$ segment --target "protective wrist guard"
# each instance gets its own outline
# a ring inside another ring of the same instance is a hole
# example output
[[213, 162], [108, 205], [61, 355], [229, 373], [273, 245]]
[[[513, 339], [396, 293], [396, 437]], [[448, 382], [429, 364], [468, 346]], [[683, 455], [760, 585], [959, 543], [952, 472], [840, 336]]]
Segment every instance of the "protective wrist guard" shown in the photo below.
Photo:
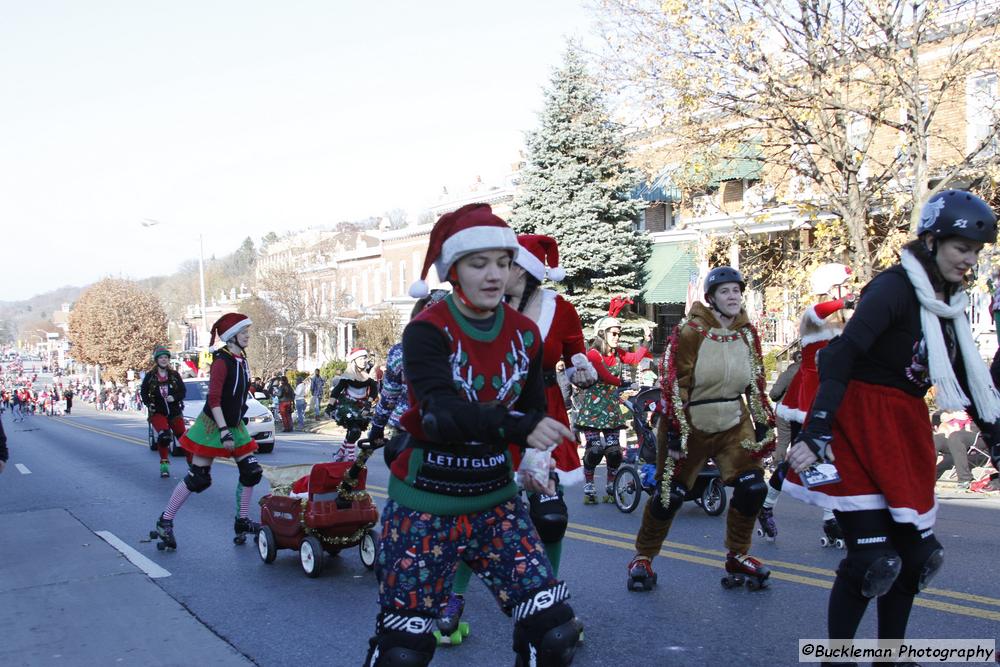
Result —
[[224, 443], [225, 442], [233, 440], [233, 436], [228, 428], [221, 428], [220, 431], [220, 441]]
[[798, 436], [797, 441], [805, 443], [817, 458], [824, 461], [829, 461], [829, 448], [832, 440], [832, 436], [828, 434], [820, 434], [810, 431], [804, 431]]

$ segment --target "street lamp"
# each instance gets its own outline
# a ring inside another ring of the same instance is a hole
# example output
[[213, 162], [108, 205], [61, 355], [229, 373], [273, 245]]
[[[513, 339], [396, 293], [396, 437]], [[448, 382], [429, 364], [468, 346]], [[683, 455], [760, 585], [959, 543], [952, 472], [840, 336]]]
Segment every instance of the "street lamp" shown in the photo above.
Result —
[[[200, 293], [201, 327], [198, 344], [201, 345], [201, 341], [208, 338], [205, 286], [204, 265], [203, 234], [199, 233], [199, 271]], [[161, 221], [147, 218], [139, 222], [141, 226], [147, 228], [162, 224]]]

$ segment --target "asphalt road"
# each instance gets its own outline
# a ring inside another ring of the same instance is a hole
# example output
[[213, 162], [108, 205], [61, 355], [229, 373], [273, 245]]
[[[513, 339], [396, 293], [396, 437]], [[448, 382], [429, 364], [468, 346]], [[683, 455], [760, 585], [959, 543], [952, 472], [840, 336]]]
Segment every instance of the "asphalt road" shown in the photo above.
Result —
[[[310, 664], [360, 665], [377, 611], [376, 582], [353, 548], [329, 560], [320, 579], [304, 576], [294, 551], [281, 551], [273, 565], [263, 565], [252, 542], [238, 547], [231, 542], [237, 478], [234, 466], [214, 465], [212, 488], [188, 501], [176, 518], [177, 552], [158, 552], [146, 536], [184, 472], [183, 459], [174, 459], [170, 480], [158, 478], [158, 457], [145, 446], [146, 422], [136, 413], [100, 413], [78, 402], [71, 417], [33, 417], [17, 425], [4, 418], [13, 457], [0, 480], [0, 527], [5, 515], [54, 508], [65, 509], [92, 531], [108, 531], [171, 573], [153, 581], [213, 632], [258, 665]], [[612, 505], [583, 506], [580, 487], [568, 489], [571, 524], [565, 544], [561, 574], [573, 593], [572, 603], [586, 627], [586, 641], [573, 664], [602, 666], [629, 663], [652, 665], [797, 665], [797, 639], [824, 637], [827, 593], [842, 551], [820, 548], [820, 511], [785, 497], [776, 508], [780, 534], [775, 544], [756, 543], [752, 552], [773, 568], [772, 586], [766, 591], [725, 590], [720, 586], [724, 517], [710, 517], [690, 502], [681, 509], [668, 543], [654, 564], [661, 585], [652, 593], [627, 593], [625, 571], [642, 510], [625, 516]], [[1000, 588], [995, 569], [1000, 503], [993, 499], [943, 500], [936, 531], [947, 552], [945, 568], [914, 608], [909, 631], [910, 638], [994, 638], [1000, 621]], [[434, 665], [511, 665], [511, 623], [475, 581], [469, 590], [466, 615], [473, 632], [461, 647], [438, 649]], [[264, 465], [288, 465], [328, 460], [336, 444], [334, 439], [306, 434], [279, 434], [274, 454], [259, 456]], [[387, 471], [379, 459], [369, 469], [369, 488], [379, 504], [384, 502]], [[858, 636], [874, 636], [874, 614], [869, 612]], [[256, 497], [268, 491], [263, 482]]]

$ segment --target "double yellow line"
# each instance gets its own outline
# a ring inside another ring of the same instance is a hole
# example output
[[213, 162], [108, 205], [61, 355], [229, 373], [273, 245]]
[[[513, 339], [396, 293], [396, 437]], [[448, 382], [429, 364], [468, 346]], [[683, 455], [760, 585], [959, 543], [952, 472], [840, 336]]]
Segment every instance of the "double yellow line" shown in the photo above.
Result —
[[[1000, 621], [1000, 611], [991, 608], [1000, 609], [1000, 599], [937, 588], [927, 588], [915, 600], [916, 605], [934, 610], [986, 620]], [[828, 569], [790, 562], [766, 559], [766, 564], [772, 570], [771, 579], [827, 589], [831, 588], [835, 572]], [[634, 534], [577, 523], [570, 523], [566, 534], [567, 538], [598, 544], [634, 553]], [[674, 542], [666, 542], [658, 555], [662, 557], [710, 567], [720, 574], [725, 560], [725, 552]], [[129, 443], [148, 446], [145, 440], [86, 425], [60, 417], [53, 417], [56, 422]], [[373, 497], [386, 498], [387, 488], [369, 484], [368, 491]], [[961, 601], [961, 603], [944, 601], [936, 598]], [[231, 461], [224, 459], [220, 462], [232, 465]]]

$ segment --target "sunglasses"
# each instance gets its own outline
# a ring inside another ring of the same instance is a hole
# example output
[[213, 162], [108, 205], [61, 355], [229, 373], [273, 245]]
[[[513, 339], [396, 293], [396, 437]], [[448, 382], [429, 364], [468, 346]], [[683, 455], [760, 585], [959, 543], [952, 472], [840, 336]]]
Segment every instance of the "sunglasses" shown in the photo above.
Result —
[[612, 329], [607, 331], [607, 335], [611, 335], [620, 336], [621, 334], [621, 330], [618, 330]]

